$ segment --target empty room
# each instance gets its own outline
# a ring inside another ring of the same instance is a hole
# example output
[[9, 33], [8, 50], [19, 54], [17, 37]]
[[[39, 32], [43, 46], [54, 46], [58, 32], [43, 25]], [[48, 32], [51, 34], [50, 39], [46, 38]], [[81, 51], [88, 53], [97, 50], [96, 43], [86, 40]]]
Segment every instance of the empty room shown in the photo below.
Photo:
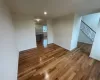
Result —
[[100, 0], [0, 0], [0, 80], [100, 80]]

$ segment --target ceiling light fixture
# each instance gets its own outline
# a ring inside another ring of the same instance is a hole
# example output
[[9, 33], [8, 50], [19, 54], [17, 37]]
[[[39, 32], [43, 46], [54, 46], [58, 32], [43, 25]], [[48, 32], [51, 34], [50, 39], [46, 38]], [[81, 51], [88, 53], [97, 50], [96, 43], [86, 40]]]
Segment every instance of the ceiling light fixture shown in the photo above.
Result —
[[34, 19], [38, 22], [42, 19], [36, 18], [38, 19]]
[[47, 15], [47, 13], [48, 12], [44, 11], [44, 15]]

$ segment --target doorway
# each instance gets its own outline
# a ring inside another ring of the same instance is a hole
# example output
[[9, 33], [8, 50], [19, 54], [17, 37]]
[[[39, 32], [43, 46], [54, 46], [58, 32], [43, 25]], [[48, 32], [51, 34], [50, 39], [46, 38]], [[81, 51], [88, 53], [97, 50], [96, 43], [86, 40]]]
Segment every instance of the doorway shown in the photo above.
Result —
[[36, 38], [37, 48], [39, 46], [43, 46], [44, 48], [47, 47], [47, 41], [48, 43], [47, 39], [48, 35], [47, 37], [47, 32], [48, 28], [47, 30], [47, 25], [44, 25], [36, 24], [35, 31], [36, 29], [35, 33], [36, 31]]
[[[91, 51], [95, 36], [96, 32], [96, 30], [99, 20], [99, 18], [97, 14], [90, 14], [88, 15], [82, 16], [82, 18], [81, 22], [79, 35], [78, 42], [78, 49], [79, 47], [81, 51], [88, 54], [88, 57], [90, 55]], [[96, 19], [93, 18], [95, 17]], [[98, 18], [96, 18], [96, 17], [97, 17]], [[94, 24], [94, 22], [95, 22], [95, 23]]]

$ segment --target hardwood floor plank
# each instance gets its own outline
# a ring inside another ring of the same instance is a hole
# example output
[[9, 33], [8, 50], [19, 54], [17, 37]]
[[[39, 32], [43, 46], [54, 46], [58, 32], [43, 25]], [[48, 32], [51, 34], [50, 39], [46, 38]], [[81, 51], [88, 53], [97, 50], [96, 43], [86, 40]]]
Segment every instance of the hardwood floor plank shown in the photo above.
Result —
[[[52, 44], [48, 45], [45, 49], [40, 43], [37, 48], [24, 51], [20, 52], [19, 60], [18, 79], [19, 80], [100, 80], [100, 62], [93, 59], [88, 56], [85, 52], [90, 50], [90, 45], [88, 46], [84, 44], [79, 44], [78, 48], [75, 49], [71, 51], [66, 50], [63, 48], [54, 44]], [[86, 51], [82, 51], [83, 47], [87, 46], [87, 51], [85, 47], [84, 50], [86, 50]]]

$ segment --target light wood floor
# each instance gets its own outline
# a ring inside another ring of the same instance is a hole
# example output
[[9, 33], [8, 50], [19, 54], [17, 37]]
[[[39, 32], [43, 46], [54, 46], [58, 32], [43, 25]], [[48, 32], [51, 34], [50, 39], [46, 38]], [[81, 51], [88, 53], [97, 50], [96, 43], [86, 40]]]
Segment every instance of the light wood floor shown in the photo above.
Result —
[[69, 51], [62, 48], [54, 44], [52, 44], [48, 45], [45, 49], [40, 43], [36, 49], [33, 49], [26, 51], [21, 52], [19, 58], [19, 65], [18, 80], [100, 80], [100, 62], [88, 57], [88, 55], [84, 53], [84, 52], [80, 50], [81, 45], [76, 49], [72, 51]]

